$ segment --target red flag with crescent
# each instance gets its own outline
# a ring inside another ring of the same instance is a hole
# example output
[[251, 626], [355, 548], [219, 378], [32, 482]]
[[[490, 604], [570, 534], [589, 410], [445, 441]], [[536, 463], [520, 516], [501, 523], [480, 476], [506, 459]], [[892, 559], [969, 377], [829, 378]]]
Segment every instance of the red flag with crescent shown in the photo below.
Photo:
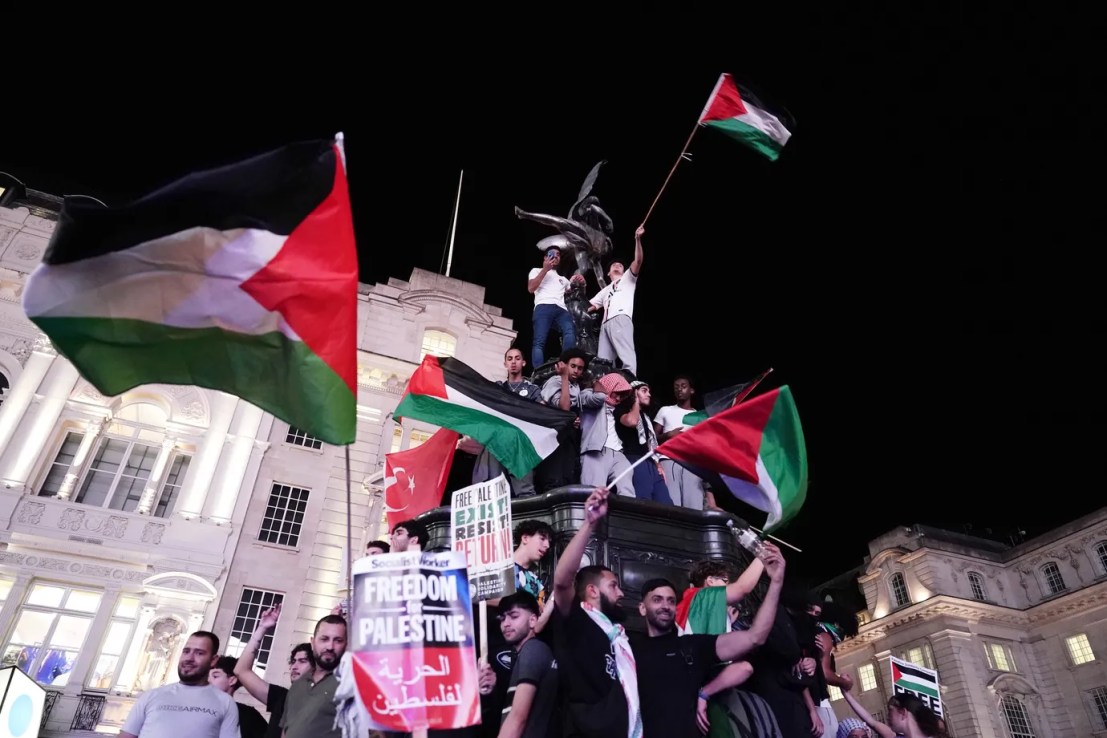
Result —
[[399, 523], [414, 518], [422, 513], [439, 506], [445, 489], [460, 434], [443, 427], [424, 443], [414, 448], [385, 455], [385, 509], [389, 530]]

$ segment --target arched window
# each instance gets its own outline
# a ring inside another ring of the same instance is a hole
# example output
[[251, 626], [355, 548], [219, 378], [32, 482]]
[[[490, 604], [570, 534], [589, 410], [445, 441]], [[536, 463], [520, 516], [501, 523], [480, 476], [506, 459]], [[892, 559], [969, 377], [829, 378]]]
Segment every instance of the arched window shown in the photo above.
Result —
[[1010, 738], [1035, 738], [1028, 713], [1024, 704], [1014, 696], [1007, 695], [1002, 698], [1000, 707]]
[[893, 574], [890, 583], [891, 594], [896, 607], [902, 607], [910, 604], [910, 599], [903, 574], [898, 572]]
[[1047, 562], [1040, 569], [1049, 595], [1059, 594], [1067, 589], [1061, 573], [1056, 563], [1052, 562]]
[[1095, 548], [1096, 559], [1100, 567], [1100, 572], [1103, 574], [1107, 574], [1107, 541], [1105, 541], [1097, 544]]
[[421, 361], [427, 354], [442, 357], [450, 357], [454, 356], [456, 349], [456, 338], [450, 334], [443, 331], [429, 329], [424, 332], [419, 360]]
[[10, 383], [8, 377], [2, 372], [0, 372], [0, 405], [1, 407], [10, 387]]
[[971, 591], [972, 597], [977, 600], [986, 601], [987, 598], [983, 576], [976, 572], [969, 572], [967, 576]]

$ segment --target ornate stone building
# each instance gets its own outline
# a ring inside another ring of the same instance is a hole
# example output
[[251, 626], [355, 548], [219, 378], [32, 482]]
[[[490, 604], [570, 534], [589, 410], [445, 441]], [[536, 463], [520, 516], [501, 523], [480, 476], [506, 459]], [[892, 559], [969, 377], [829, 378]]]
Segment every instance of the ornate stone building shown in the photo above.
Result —
[[[1084, 738], [1107, 733], [1107, 507], [1044, 535], [1013, 545], [919, 525], [896, 528], [869, 543], [869, 554], [854, 580], [863, 595], [859, 634], [836, 648], [837, 668], [852, 675], [859, 700], [875, 714], [882, 714], [891, 691], [889, 657], [893, 655], [938, 671], [944, 709], [951, 732], [957, 738]], [[821, 594], [838, 600], [843, 593], [840, 579], [819, 589]], [[840, 717], [852, 714], [845, 702], [838, 698], [833, 704]]]
[[[341, 598], [346, 544], [346, 475], [343, 449], [326, 445], [234, 396], [192, 386], [143, 386], [118, 397], [104, 397], [88, 384], [23, 314], [20, 301], [24, 280], [40, 260], [56, 222], [58, 199], [26, 190], [0, 207], [0, 618], [0, 664], [17, 664], [49, 689], [44, 735], [120, 727], [137, 693], [176, 679], [175, 663], [184, 635], [199, 628], [217, 632], [228, 654], [238, 654], [263, 609], [279, 601], [284, 612], [271, 644], [266, 642], [258, 667], [271, 682], [287, 684], [286, 660], [291, 645], [308, 639], [316, 621]], [[435, 429], [414, 423], [396, 424], [390, 419], [406, 381], [425, 353], [457, 356], [491, 379], [502, 376], [502, 356], [515, 337], [510, 320], [484, 301], [484, 288], [417, 269], [408, 280], [359, 286], [358, 441], [350, 448], [355, 551], [379, 534], [382, 454], [419, 444]]]

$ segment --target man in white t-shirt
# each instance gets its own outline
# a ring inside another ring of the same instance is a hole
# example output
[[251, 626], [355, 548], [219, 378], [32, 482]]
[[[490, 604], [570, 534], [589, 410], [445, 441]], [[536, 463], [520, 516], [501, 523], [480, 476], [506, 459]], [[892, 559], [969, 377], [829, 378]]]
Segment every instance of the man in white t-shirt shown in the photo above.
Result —
[[[662, 456], [660, 462], [661, 467], [673, 504], [698, 510], [715, 507], [714, 496], [704, 487], [703, 480], [669, 458]], [[654, 418], [655, 430], [659, 444], [663, 443], [689, 427], [684, 422], [684, 416], [695, 411], [691, 401], [695, 391], [692, 379], [684, 375], [678, 375], [673, 381], [673, 390], [676, 404], [665, 406], [659, 409]]]
[[622, 362], [622, 368], [636, 375], [636, 356], [634, 342], [634, 330], [632, 322], [634, 297], [643, 257], [641, 238], [644, 233], [644, 226], [639, 226], [635, 233], [635, 253], [629, 271], [625, 271], [622, 262], [612, 262], [608, 274], [610, 283], [592, 298], [588, 309], [590, 312], [603, 308], [605, 312], [599, 338], [598, 357], [614, 362], [617, 357]]
[[557, 271], [561, 258], [561, 251], [552, 247], [546, 253], [542, 267], [529, 270], [527, 290], [535, 296], [534, 308], [532, 316], [533, 335], [532, 346], [532, 371], [545, 364], [545, 345], [551, 328], [556, 326], [561, 336], [562, 352], [576, 347], [576, 329], [571, 315], [565, 305], [565, 295], [575, 283], [584, 283], [584, 277], [576, 273], [570, 280], [562, 276]]
[[177, 669], [179, 682], [165, 685], [145, 692], [138, 697], [119, 734], [123, 738], [240, 738], [238, 709], [234, 700], [227, 694], [212, 687], [208, 680], [209, 672], [218, 659], [219, 639], [212, 632], [198, 631], [189, 636], [180, 656]]

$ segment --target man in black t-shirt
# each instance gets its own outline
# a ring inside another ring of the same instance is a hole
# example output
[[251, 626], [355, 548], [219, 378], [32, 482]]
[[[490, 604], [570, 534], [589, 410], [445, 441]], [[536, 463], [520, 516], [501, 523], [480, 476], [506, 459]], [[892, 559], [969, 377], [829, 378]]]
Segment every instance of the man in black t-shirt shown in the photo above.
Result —
[[618, 738], [642, 734], [634, 660], [622, 621], [625, 615], [617, 603], [623, 594], [615, 574], [604, 565], [579, 566], [596, 524], [606, 515], [608, 490], [598, 487], [585, 503], [585, 520], [562, 554], [555, 571], [553, 594], [555, 609], [551, 619], [557, 663], [565, 701], [565, 738]]
[[785, 564], [779, 550], [767, 547], [763, 560], [770, 582], [769, 588], [749, 630], [732, 632], [722, 635], [696, 635], [678, 636], [675, 622], [677, 595], [675, 587], [665, 579], [652, 579], [643, 586], [639, 613], [645, 618], [648, 636], [635, 638], [632, 642], [637, 664], [638, 685], [644, 734], [648, 736], [665, 736], [673, 738], [701, 738], [702, 734], [697, 724], [697, 704], [701, 688], [710, 681], [719, 663], [742, 658], [766, 640], [775, 619]]
[[515, 652], [498, 738], [553, 738], [560, 735], [560, 727], [556, 711], [558, 695], [558, 668], [550, 647], [535, 635], [540, 612], [538, 603], [532, 595], [524, 590], [501, 599], [499, 619], [502, 635]]

